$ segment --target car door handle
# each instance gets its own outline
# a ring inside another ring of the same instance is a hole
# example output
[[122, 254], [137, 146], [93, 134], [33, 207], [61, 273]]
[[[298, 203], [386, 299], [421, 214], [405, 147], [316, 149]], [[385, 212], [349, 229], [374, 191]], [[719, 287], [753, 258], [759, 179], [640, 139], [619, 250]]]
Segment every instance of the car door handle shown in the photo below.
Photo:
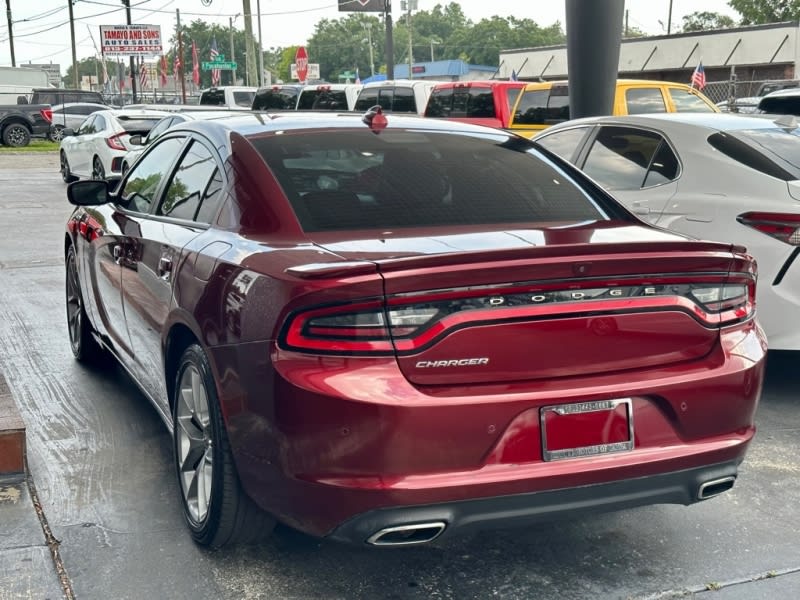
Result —
[[123, 253], [122, 246], [120, 245], [115, 245], [112, 249], [113, 258], [116, 264], [121, 264], [122, 257]]
[[163, 256], [159, 258], [158, 269], [158, 275], [162, 277], [167, 276], [171, 272], [172, 268], [172, 259], [167, 256]]

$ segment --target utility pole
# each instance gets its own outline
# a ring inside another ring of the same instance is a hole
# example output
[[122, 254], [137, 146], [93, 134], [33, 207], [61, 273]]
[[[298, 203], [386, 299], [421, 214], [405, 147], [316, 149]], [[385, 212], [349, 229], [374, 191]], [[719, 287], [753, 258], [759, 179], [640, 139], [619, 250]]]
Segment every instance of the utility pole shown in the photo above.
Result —
[[186, 100], [185, 79], [183, 75], [184, 71], [182, 36], [180, 20], [180, 14], [179, 9], [176, 9], [177, 28], [178, 38], [178, 49], [180, 60], [179, 64], [180, 66], [178, 75], [180, 79], [182, 103], [186, 105]]
[[16, 67], [15, 59], [15, 55], [13, 37], [12, 18], [12, 14], [10, 4], [10, 0], [6, 0], [7, 10], [7, 19], [9, 36], [10, 48], [12, 67]]
[[[134, 57], [132, 54], [129, 58], [129, 63], [131, 82], [132, 100], [133, 104], [137, 102], [137, 81]], [[126, 20], [128, 25], [132, 25], [130, 6], [130, 0], [121, 0], [126, 9]]]
[[391, 6], [391, 0], [384, 0], [385, 13], [386, 33], [385, 51], [387, 64], [387, 79], [390, 80], [394, 79], [394, 54]]
[[374, 61], [374, 56], [373, 52], [371, 32], [372, 24], [371, 22], [365, 22], [363, 25], [367, 32], [368, 36], [369, 54], [370, 62], [371, 76], [375, 76]]
[[[230, 58], [231, 61], [235, 62], [234, 39], [233, 22], [233, 18], [229, 17]], [[231, 70], [231, 85], [236, 85], [236, 69]]]
[[258, 65], [259, 69], [258, 78], [258, 87], [264, 87], [263, 79], [263, 75], [264, 71], [263, 66], [263, 55], [262, 34], [261, 19], [260, 4], [260, 0], [257, 0], [257, 7], [258, 29], [258, 44], [259, 48], [258, 53]]
[[253, 36], [251, 7], [250, 0], [242, 0], [245, 25], [246, 51], [246, 74], [247, 86], [252, 82], [257, 81], [255, 72], [257, 68]]
[[72, 59], [73, 69], [73, 76], [74, 88], [79, 89], [80, 87], [79, 80], [78, 67], [76, 55], [76, 47], [74, 26], [73, 7], [73, 0], [67, 0], [69, 11], [69, 17], [71, 40]]
[[668, 21], [667, 24], [667, 35], [670, 35], [671, 29], [672, 7], [673, 9], [673, 0], [670, 0], [669, 3]]
[[403, 3], [405, 3], [407, 11], [406, 15], [408, 35], [408, 78], [413, 80], [413, 54], [412, 31], [412, 8], [416, 4], [416, 0], [401, 0], [401, 9]]

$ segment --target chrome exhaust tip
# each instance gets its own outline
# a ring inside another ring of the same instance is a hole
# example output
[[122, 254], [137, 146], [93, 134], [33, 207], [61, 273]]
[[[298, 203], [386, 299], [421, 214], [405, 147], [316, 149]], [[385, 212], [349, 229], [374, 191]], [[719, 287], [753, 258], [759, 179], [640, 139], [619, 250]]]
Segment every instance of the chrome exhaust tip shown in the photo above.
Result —
[[445, 522], [438, 521], [391, 527], [382, 529], [375, 533], [367, 539], [367, 543], [376, 546], [402, 546], [422, 544], [427, 543], [432, 541], [441, 535], [447, 526]]
[[731, 489], [733, 487], [736, 476], [729, 476], [705, 482], [700, 485], [698, 492], [698, 499], [703, 500], [711, 498]]

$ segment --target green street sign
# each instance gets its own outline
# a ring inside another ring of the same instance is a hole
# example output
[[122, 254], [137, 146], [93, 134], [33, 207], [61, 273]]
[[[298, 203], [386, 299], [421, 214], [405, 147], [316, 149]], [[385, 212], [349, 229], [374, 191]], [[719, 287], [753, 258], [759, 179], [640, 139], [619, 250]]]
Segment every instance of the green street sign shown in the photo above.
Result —
[[206, 71], [211, 70], [236, 70], [237, 66], [237, 62], [227, 61], [215, 61], [211, 62], [201, 62], [201, 69]]

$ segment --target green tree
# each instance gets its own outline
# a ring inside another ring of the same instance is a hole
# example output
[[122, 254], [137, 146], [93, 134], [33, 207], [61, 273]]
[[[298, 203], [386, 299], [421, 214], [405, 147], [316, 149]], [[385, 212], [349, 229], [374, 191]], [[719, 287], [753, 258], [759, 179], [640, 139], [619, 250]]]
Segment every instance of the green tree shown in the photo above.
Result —
[[800, 0], [729, 0], [728, 5], [742, 15], [741, 24], [746, 25], [763, 24], [796, 20], [800, 19]]
[[[89, 57], [80, 60], [77, 64], [78, 70], [78, 82], [84, 76], [89, 76], [96, 77], [99, 86], [103, 84], [103, 73], [102, 62], [95, 57]], [[63, 86], [70, 88], [74, 87], [74, 80], [73, 76], [74, 72], [73, 65], [71, 65], [67, 68], [66, 75], [62, 78]], [[112, 74], [109, 67], [109, 75]]]
[[736, 26], [736, 22], [729, 16], [714, 12], [698, 11], [683, 17], [683, 21], [682, 32], [689, 32], [711, 30], [731, 28]]

